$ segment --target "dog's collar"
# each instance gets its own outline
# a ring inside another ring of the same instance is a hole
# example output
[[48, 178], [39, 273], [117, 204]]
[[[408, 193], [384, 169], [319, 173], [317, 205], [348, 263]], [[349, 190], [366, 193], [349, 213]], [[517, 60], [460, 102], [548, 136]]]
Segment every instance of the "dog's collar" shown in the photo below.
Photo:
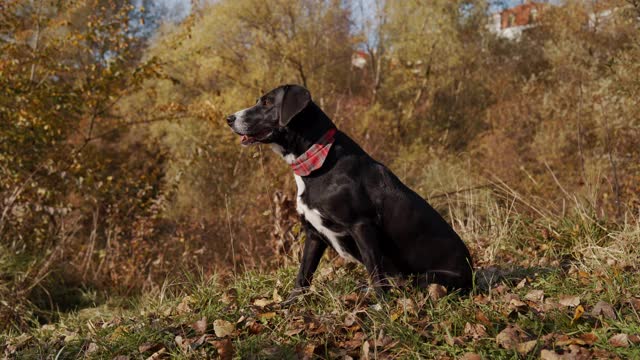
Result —
[[322, 166], [328, 155], [329, 151], [335, 140], [334, 136], [337, 131], [337, 128], [331, 128], [315, 143], [304, 153], [299, 156], [290, 164], [295, 174], [299, 176], [307, 176], [312, 172], [318, 169]]

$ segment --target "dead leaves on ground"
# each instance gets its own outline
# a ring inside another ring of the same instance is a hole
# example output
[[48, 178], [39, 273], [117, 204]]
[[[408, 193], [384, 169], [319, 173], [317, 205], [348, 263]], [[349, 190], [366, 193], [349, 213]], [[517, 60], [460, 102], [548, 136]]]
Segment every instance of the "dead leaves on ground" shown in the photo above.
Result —
[[[367, 359], [392, 357], [402, 353], [404, 345], [391, 329], [399, 327], [415, 334], [424, 342], [455, 349], [456, 353], [485, 348], [501, 349], [524, 358], [569, 359], [607, 358], [617, 349], [625, 351], [640, 344], [640, 336], [617, 328], [612, 323], [640, 310], [640, 299], [627, 294], [625, 298], [612, 304], [585, 292], [578, 294], [548, 294], [525, 278], [515, 286], [498, 285], [488, 293], [471, 297], [451, 298], [443, 287], [434, 284], [426, 290], [409, 293], [396, 292], [385, 302], [378, 302], [373, 294], [357, 291], [332, 298], [333, 304], [321, 309], [310, 306], [296, 306], [285, 309], [281, 307], [281, 286], [256, 295], [241, 305], [236, 290], [230, 289], [219, 297], [225, 316], [205, 315], [193, 296], [185, 296], [172, 306], [167, 305], [148, 317], [165, 321], [166, 328], [162, 330], [170, 340], [147, 342], [137, 346], [138, 354], [147, 359], [165, 359], [177, 351], [196, 358], [203, 357], [232, 358], [237, 350], [233, 347], [256, 335], [269, 341], [260, 354], [279, 354], [279, 346], [284, 344], [294, 349], [300, 359], [311, 359], [320, 356]], [[110, 328], [108, 339], [115, 341], [134, 333], [137, 325], [132, 324], [132, 320], [114, 318], [110, 322], [92, 324], [92, 328]], [[542, 334], [524, 324], [551, 319], [555, 323], [559, 317], [565, 320], [557, 332]], [[32, 338], [26, 336], [14, 338], [14, 342], [5, 347], [5, 354], [28, 345]], [[84, 354], [99, 355], [104, 349], [99, 341], [86, 341], [83, 347]], [[78, 334], [68, 331], [60, 339], [62, 344], [83, 340]], [[474, 350], [457, 358], [472, 360], [481, 358]], [[452, 310], [464, 312], [462, 320], [457, 315], [448, 320], [447, 312]], [[593, 328], [607, 329], [594, 332], [582, 332], [586, 325]], [[376, 327], [372, 328], [372, 320], [376, 321]]]
[[[605, 344], [615, 348], [626, 348], [640, 342], [640, 336], [621, 333], [612, 334], [607, 338], [600, 338], [593, 333], [581, 333], [569, 335], [558, 333], [539, 335], [525, 329], [516, 324], [521, 316], [542, 319], [548, 316], [565, 316], [571, 325], [586, 321], [595, 324], [619, 318], [616, 307], [601, 299], [594, 304], [584, 300], [583, 295], [575, 294], [548, 296], [543, 290], [534, 288], [528, 280], [524, 279], [513, 288], [500, 284], [487, 295], [481, 294], [473, 298], [475, 309], [462, 329], [454, 327], [448, 322], [432, 324], [429, 319], [429, 313], [448, 294], [442, 286], [433, 285], [423, 292], [396, 298], [388, 303], [371, 305], [372, 297], [362, 292], [354, 292], [336, 298], [344, 311], [318, 315], [301, 306], [294, 311], [281, 309], [279, 305], [282, 299], [277, 290], [252, 299], [246, 309], [238, 309], [245, 314], [234, 323], [220, 318], [209, 324], [204, 316], [189, 326], [198, 335], [192, 339], [176, 338], [176, 345], [185, 351], [196, 348], [202, 343], [212, 345], [221, 358], [233, 353], [233, 339], [269, 332], [272, 341], [294, 343], [299, 359], [310, 359], [322, 352], [338, 358], [356, 358], [365, 359], [390, 355], [400, 342], [384, 333], [384, 329], [377, 334], [372, 335], [366, 324], [372, 311], [385, 313], [389, 322], [402, 321], [401, 325], [410, 327], [426, 340], [436, 344], [443, 342], [452, 347], [467, 347], [477, 342], [494, 343], [497, 347], [518, 353], [522, 357], [539, 357], [543, 359], [586, 359], [611, 355], [604, 349], [594, 344]], [[193, 313], [192, 302], [187, 296], [178, 306], [176, 313]], [[631, 298], [619, 305], [634, 309], [640, 305], [638, 298]], [[481, 358], [478, 354], [470, 352], [461, 357], [468, 360]], [[266, 347], [263, 352], [276, 354], [278, 350], [273, 347]]]

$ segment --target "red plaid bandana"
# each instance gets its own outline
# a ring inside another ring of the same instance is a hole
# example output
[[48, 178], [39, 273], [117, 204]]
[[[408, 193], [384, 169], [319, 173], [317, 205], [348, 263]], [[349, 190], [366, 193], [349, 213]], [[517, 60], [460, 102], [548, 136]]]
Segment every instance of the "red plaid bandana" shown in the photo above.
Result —
[[312, 172], [320, 168], [325, 161], [331, 147], [335, 140], [334, 136], [337, 131], [337, 128], [333, 128], [328, 131], [304, 153], [295, 159], [294, 162], [290, 164], [295, 174], [301, 176], [307, 176]]

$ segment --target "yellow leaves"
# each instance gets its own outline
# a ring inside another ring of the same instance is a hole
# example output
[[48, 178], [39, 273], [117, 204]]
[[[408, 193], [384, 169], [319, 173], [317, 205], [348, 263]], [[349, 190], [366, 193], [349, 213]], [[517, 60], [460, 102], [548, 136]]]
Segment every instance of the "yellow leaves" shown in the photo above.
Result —
[[258, 306], [256, 307], [262, 308], [267, 307], [267, 306], [272, 304], [274, 302], [271, 300], [263, 298], [259, 298], [259, 299], [254, 300], [253, 305]]
[[235, 325], [232, 323], [222, 319], [219, 319], [214, 321], [214, 331], [217, 337], [222, 338], [233, 335], [235, 329]]
[[578, 305], [575, 310], [574, 315], [572, 319], [572, 323], [573, 323], [580, 318], [581, 318], [585, 311], [582, 305]]
[[258, 315], [259, 319], [264, 322], [275, 317], [276, 315], [276, 313], [274, 312], [267, 312]]
[[518, 344], [516, 347], [516, 351], [522, 355], [525, 355], [529, 353], [535, 348], [537, 344], [537, 340], [529, 340], [531, 341], [526, 341]]

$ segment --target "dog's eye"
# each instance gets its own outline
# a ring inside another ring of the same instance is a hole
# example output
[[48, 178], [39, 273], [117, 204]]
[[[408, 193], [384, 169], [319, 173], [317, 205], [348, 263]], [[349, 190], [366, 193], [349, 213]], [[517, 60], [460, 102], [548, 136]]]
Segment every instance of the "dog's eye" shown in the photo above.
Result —
[[272, 104], [271, 100], [266, 98], [261, 100], [262, 106], [267, 107], [271, 106]]

